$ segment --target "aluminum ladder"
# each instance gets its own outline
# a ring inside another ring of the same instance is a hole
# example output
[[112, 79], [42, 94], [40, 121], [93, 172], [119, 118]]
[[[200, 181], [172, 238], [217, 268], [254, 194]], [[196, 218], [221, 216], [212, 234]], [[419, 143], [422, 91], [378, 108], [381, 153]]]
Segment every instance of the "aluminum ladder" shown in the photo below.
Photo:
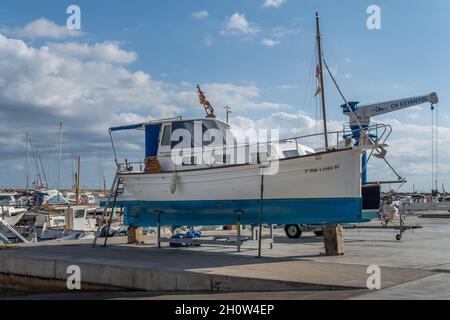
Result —
[[[102, 229], [107, 225], [106, 235], [104, 245], [105, 247], [107, 243], [107, 239], [109, 234], [112, 221], [112, 217], [114, 213], [115, 208], [118, 194], [121, 188], [122, 183], [122, 179], [119, 175], [119, 167], [113, 181], [102, 215], [101, 221], [99, 224], [93, 243], [93, 248], [96, 248], [98, 238], [102, 235]], [[107, 216], [108, 220], [106, 224], [102, 224]], [[108, 209], [111, 207], [111, 214], [108, 216]], [[112, 199], [112, 206], [110, 205]]]

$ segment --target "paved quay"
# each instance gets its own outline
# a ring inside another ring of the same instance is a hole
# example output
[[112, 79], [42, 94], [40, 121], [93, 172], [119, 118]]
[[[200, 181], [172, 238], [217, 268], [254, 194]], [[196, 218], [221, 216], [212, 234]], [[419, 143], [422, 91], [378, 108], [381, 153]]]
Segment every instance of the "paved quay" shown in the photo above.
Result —
[[[396, 299], [441, 297], [448, 298], [450, 287], [446, 286], [450, 278], [450, 253], [446, 245], [450, 239], [450, 219], [429, 219], [411, 218], [406, 222], [423, 224], [424, 228], [413, 233], [407, 232], [401, 242], [395, 240], [396, 231], [380, 230], [345, 231], [345, 256], [329, 257], [320, 254], [324, 251], [321, 239], [307, 233], [295, 240], [285, 238], [281, 230], [277, 230], [274, 249], [263, 248], [263, 258], [256, 258], [257, 251], [253, 248], [244, 246], [241, 253], [236, 253], [234, 248], [204, 245], [196, 248], [170, 248], [166, 245], [160, 250], [154, 244], [155, 240], [153, 236], [145, 238], [147, 245], [141, 246], [124, 245], [125, 238], [112, 238], [107, 248], [92, 248], [90, 241], [53, 241], [20, 248], [16, 250], [0, 250], [0, 271], [4, 281], [10, 281], [11, 274], [26, 279], [40, 279], [39, 287], [46, 283], [53, 283], [46, 296], [59, 289], [63, 292], [69, 264], [81, 267], [82, 283], [95, 290], [103, 290], [103, 292], [90, 292], [87, 296], [103, 299], [222, 299], [266, 298], [262, 291], [274, 291], [266, 297], [272, 299], [307, 299], [392, 298]], [[367, 267], [374, 264], [380, 266], [382, 291], [367, 291]], [[76, 294], [68, 293], [62, 296], [76, 298]], [[40, 298], [34, 294], [29, 297]]]

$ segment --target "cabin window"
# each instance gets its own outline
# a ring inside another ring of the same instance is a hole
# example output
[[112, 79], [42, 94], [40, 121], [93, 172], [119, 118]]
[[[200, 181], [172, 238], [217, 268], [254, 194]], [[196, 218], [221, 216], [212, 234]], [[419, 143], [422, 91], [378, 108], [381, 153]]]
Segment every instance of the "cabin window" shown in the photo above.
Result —
[[81, 209], [79, 210], [74, 210], [74, 215], [73, 215], [75, 219], [79, 219], [84, 218], [85, 214], [85, 210]]
[[300, 156], [299, 152], [297, 151], [299, 150], [285, 150], [287, 151], [283, 151], [284, 157], [287, 158], [291, 158]]
[[191, 148], [213, 145], [224, 145], [226, 141], [226, 131], [227, 127], [223, 124], [219, 122], [212, 120], [199, 120], [195, 121], [180, 121], [172, 123], [172, 133], [179, 129], [185, 130], [185, 132], [189, 134], [191, 142], [182, 140], [188, 136], [179, 136], [177, 140], [178, 134], [174, 135], [175, 140], [171, 142], [171, 148], [173, 149], [182, 142], [184, 143], [184, 147], [188, 147], [190, 143]]
[[164, 146], [169, 146], [171, 142], [171, 129], [169, 125], [165, 125], [167, 126], [164, 126], [162, 139], [161, 141], [161, 145]]
[[4, 205], [8, 205], [11, 201], [11, 197], [9, 196], [0, 196], [0, 203]]

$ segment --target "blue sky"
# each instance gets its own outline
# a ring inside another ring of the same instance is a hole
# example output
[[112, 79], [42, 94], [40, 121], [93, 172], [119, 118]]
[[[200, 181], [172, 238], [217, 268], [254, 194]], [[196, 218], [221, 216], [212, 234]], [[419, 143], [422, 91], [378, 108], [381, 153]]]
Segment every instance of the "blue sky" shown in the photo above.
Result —
[[[204, 116], [193, 91], [197, 82], [205, 86], [219, 115], [227, 103], [233, 107], [233, 120], [236, 126], [290, 127], [286, 134], [300, 132], [298, 127], [304, 125], [298, 114], [306, 115], [315, 121], [317, 111], [314, 96], [314, 53], [315, 47], [314, 12], [320, 11], [325, 56], [348, 99], [368, 103], [412, 96], [437, 91], [440, 97], [441, 182], [449, 184], [446, 162], [450, 156], [444, 145], [450, 138], [450, 115], [446, 108], [450, 95], [446, 76], [450, 69], [448, 32], [450, 28], [450, 3], [444, 0], [422, 1], [366, 1], [362, 0], [334, 1], [280, 1], [279, 6], [264, 6], [265, 0], [224, 1], [137, 1], [28, 1], [3, 1], [0, 5], [0, 33], [7, 39], [0, 46], [0, 56], [9, 66], [0, 65], [0, 96], [8, 101], [8, 113], [2, 123], [3, 138], [0, 142], [0, 151], [8, 156], [0, 160], [0, 186], [22, 186], [24, 182], [23, 136], [28, 130], [45, 152], [44, 159], [52, 182], [55, 175], [57, 123], [65, 122], [65, 184], [70, 185], [70, 159], [73, 154], [82, 154], [86, 177], [82, 184], [98, 187], [97, 159], [98, 145], [102, 145], [107, 173], [112, 173], [106, 128], [110, 125], [178, 113], [188, 116]], [[394, 133], [391, 139], [388, 158], [410, 182], [403, 190], [411, 190], [413, 184], [424, 190], [430, 190], [431, 156], [428, 149], [431, 137], [429, 105], [383, 116], [375, 121], [393, 124]], [[41, 18], [41, 28], [63, 28], [67, 18], [66, 9], [69, 4], [78, 4], [82, 12], [82, 34], [78, 36], [53, 34], [36, 36], [25, 33], [27, 25]], [[346, 120], [339, 108], [341, 101], [331, 82], [326, 80], [329, 121], [336, 126]], [[13, 39], [20, 39], [29, 51], [40, 50], [39, 58], [26, 60], [27, 68], [11, 70], [11, 64], [24, 65], [23, 57], [9, 50]], [[367, 7], [372, 4], [381, 6], [382, 30], [367, 30]], [[31, 75], [29, 81], [23, 80], [34, 67], [33, 62], [44, 67], [41, 88], [33, 82], [40, 78]], [[383, 165], [373, 162], [372, 178], [392, 178]], [[24, 114], [47, 114], [45, 120], [37, 122], [31, 117], [27, 120]], [[139, 143], [124, 145], [126, 151], [139, 153]], [[229, 27], [234, 16], [234, 23], [241, 23], [241, 29]], [[68, 103], [61, 91], [72, 98]], [[73, 51], [81, 49], [87, 50], [82, 54]], [[44, 52], [43, 47], [48, 47], [49, 57]], [[70, 84], [76, 94], [71, 95]]]

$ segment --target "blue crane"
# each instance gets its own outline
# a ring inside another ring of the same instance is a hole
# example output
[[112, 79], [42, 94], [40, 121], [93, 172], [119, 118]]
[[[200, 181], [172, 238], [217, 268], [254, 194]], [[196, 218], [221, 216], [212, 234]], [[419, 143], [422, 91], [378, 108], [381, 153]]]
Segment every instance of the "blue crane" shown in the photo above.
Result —
[[[366, 105], [358, 106], [359, 102], [348, 102], [341, 106], [344, 114], [350, 118], [350, 128], [352, 132], [352, 138], [355, 139], [357, 146], [361, 141], [361, 131], [368, 135], [368, 129], [373, 117], [408, 108], [426, 103], [431, 103], [433, 111], [434, 105], [439, 102], [438, 95], [434, 92], [431, 94], [384, 102]], [[367, 171], [366, 167], [367, 159], [367, 152], [363, 150], [362, 167], [363, 165], [362, 180], [363, 185], [367, 183]]]

